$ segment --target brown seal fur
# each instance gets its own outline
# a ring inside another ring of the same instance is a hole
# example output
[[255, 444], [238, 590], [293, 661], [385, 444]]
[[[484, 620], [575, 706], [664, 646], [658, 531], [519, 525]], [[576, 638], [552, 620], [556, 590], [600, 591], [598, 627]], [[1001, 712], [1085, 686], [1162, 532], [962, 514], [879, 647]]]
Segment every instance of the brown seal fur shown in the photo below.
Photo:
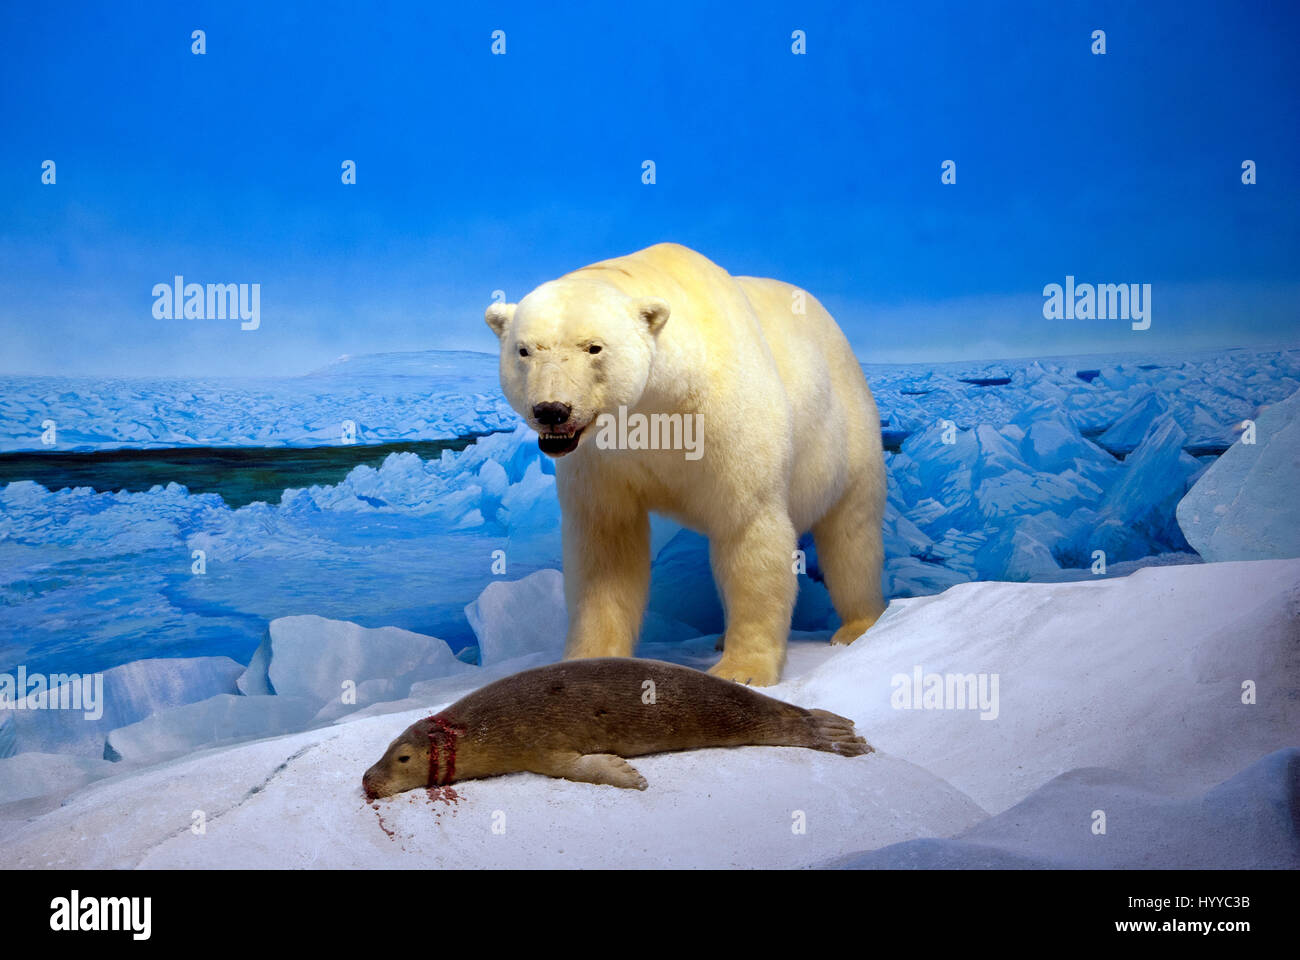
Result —
[[[645, 789], [647, 781], [623, 758], [690, 749], [755, 745], [805, 747], [854, 757], [873, 750], [854, 730], [852, 721], [823, 710], [809, 710], [765, 696], [747, 687], [690, 668], [659, 661], [630, 658], [595, 658], [565, 661], [525, 671], [490, 683], [435, 715], [409, 726], [363, 776], [363, 789], [372, 800], [414, 788], [523, 771], [584, 782]], [[654, 702], [649, 701], [647, 680], [653, 682]]]

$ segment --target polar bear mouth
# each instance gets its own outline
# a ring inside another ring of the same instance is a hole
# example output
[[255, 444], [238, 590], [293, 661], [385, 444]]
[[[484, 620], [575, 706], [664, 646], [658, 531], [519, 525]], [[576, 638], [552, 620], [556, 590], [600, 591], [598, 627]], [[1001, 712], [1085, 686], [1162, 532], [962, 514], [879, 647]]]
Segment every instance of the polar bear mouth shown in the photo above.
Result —
[[578, 445], [580, 437], [585, 427], [570, 426], [568, 430], [561, 429], [539, 432], [539, 447], [542, 452], [553, 457], [562, 456], [573, 451]]

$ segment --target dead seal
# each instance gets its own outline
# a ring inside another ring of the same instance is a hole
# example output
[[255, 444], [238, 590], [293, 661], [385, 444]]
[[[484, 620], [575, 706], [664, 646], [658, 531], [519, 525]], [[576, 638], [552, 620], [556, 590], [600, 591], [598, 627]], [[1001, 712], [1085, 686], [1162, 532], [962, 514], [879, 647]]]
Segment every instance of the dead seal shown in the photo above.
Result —
[[848, 719], [823, 710], [810, 710], [774, 699], [747, 687], [690, 668], [659, 661], [630, 658], [596, 658], [565, 661], [524, 671], [486, 685], [439, 713], [410, 725], [363, 776], [363, 789], [370, 800], [412, 789], [517, 772], [529, 772], [576, 781], [645, 790], [647, 782], [625, 758], [690, 749], [755, 745], [801, 747], [852, 756], [873, 752]]

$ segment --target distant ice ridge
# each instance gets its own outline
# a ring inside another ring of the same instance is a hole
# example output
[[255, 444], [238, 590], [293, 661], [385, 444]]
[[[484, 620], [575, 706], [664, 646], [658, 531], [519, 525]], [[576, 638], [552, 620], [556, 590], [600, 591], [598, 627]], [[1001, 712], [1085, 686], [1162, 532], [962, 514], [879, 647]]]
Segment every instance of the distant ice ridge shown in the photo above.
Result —
[[[1133, 449], [1152, 419], [1168, 411], [1188, 436], [1188, 445], [1226, 448], [1241, 420], [1256, 415], [1261, 406], [1280, 400], [1300, 389], [1300, 346], [1273, 349], [1237, 349], [1173, 353], [1066, 356], [1025, 360], [983, 361], [903, 365], [863, 364], [888, 433], [907, 435], [945, 416], [967, 430], [982, 423], [997, 428], [1011, 422], [1024, 408], [1040, 400], [1053, 404], [1086, 436], [1100, 436], [1101, 446], [1121, 454]], [[1104, 435], [1118, 424], [1122, 427], [1109, 437]], [[1005, 379], [1006, 384], [977, 385]]]
[[[0, 597], [10, 629], [0, 640], [0, 669], [90, 671], [150, 657], [217, 655], [247, 662], [271, 619], [307, 613], [372, 627], [391, 626], [440, 637], [456, 651], [476, 641], [464, 609], [491, 584], [561, 565], [553, 462], [539, 454], [532, 432], [519, 426], [433, 460], [393, 454], [379, 467], [358, 466], [336, 484], [284, 491], [279, 503], [229, 509], [219, 497], [172, 484], [140, 493], [97, 493], [85, 488], [49, 492], [31, 482], [0, 486]], [[1195, 445], [1235, 437], [1237, 419], [1281, 398], [1299, 382], [1300, 350], [1146, 359], [1106, 358], [867, 368], [897, 453], [889, 454], [885, 587], [888, 596], [922, 596], [974, 579], [1057, 580], [1093, 576], [1102, 552], [1107, 576], [1152, 563], [1194, 562], [1173, 509], [1214, 457]], [[389, 396], [421, 398], [429, 383], [463, 398], [481, 388], [499, 391], [491, 357], [435, 353], [355, 358], [290, 383], [308, 386], [304, 409], [372, 383], [377, 404]], [[682, 640], [720, 630], [722, 616], [703, 538], [656, 519], [654, 576], [643, 639]], [[819, 630], [835, 623], [811, 538], [804, 539], [808, 560], [793, 624], [797, 630]], [[248, 396], [232, 389], [223, 395], [242, 431], [259, 420], [243, 412]], [[126, 389], [111, 381], [96, 402], [108, 412], [112, 390]], [[66, 381], [52, 396], [82, 403]], [[195, 551], [203, 551], [206, 573], [192, 574]], [[1098, 443], [1106, 434], [1123, 459]]]
[[[520, 422], [500, 393], [497, 355], [463, 351], [430, 351], [343, 358], [307, 376], [283, 378], [146, 378], [100, 379], [0, 375], [0, 451], [62, 451], [195, 446], [303, 447], [341, 444], [345, 420], [356, 425], [356, 443], [371, 444], [410, 440], [439, 440], [511, 429]], [[46, 419], [57, 424], [57, 445], [47, 448], [40, 439]]]
[[[60, 451], [181, 446], [312, 446], [340, 444], [344, 420], [356, 423], [358, 443], [431, 440], [510, 429], [520, 422], [500, 392], [497, 355], [467, 351], [422, 351], [346, 357], [304, 376], [277, 378], [149, 378], [103, 379], [0, 375], [0, 451], [42, 450], [42, 423], [55, 421]], [[1231, 442], [1238, 421], [1300, 389], [1300, 349], [1237, 349], [1183, 354], [1111, 355], [900, 365], [864, 364], [891, 444], [945, 417], [966, 429], [981, 424], [1001, 428], [1026, 406], [1042, 400], [1054, 404], [1087, 436], [1100, 435], [1099, 444], [1117, 454], [1134, 449], [1152, 418], [1169, 411], [1187, 435], [1190, 452], [1219, 452]]]

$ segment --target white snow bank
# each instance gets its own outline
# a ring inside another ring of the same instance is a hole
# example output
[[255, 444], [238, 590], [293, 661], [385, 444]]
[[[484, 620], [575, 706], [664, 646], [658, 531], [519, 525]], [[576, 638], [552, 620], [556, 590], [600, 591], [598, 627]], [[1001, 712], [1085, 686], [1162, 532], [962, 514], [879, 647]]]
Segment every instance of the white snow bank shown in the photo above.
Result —
[[[712, 750], [637, 759], [636, 766], [651, 782], [645, 793], [519, 774], [456, 786], [457, 800], [432, 800], [420, 789], [367, 806], [360, 793], [360, 775], [402, 728], [423, 714], [418, 710], [203, 754], [90, 788], [57, 810], [0, 833], [10, 867], [445, 867], [671, 867], [810, 866], [842, 851], [965, 829], [984, 817], [983, 811], [943, 782], [904, 760], [879, 754], [852, 759], [800, 749]], [[206, 832], [192, 833], [194, 810], [205, 812]]]
[[[1203, 795], [1190, 798], [1166, 798], [1139, 780], [1098, 768], [1076, 770], [1058, 777], [1009, 810], [949, 840], [920, 839], [834, 860], [824, 866], [849, 868], [996, 869], [1016, 868], [1127, 869], [1300, 869], [1300, 821], [1295, 816], [1300, 797], [1300, 749], [1292, 748], [1273, 752]], [[1105, 832], [1094, 831], [1095, 811], [1103, 812]]]
[[205, 699], [221, 693], [236, 693], [236, 679], [245, 668], [229, 657], [201, 657], [197, 658], [161, 658], [138, 660], [103, 671], [103, 714], [93, 720], [82, 710], [50, 709], [0, 709], [0, 757], [31, 752], [71, 754], [97, 759], [102, 756], [106, 735], [113, 729], [131, 724], [159, 711]]
[[[792, 645], [785, 683], [765, 692], [805, 706], [827, 708], [852, 717], [878, 753], [851, 759], [806, 750], [754, 747], [661, 755], [634, 760], [651, 785], [642, 793], [521, 774], [456, 785], [457, 799], [432, 799], [421, 789], [366, 805], [359, 776], [407, 724], [440, 708], [505, 667], [428, 681], [426, 703], [372, 704], [370, 714], [289, 736], [207, 750], [88, 786], [59, 808], [27, 821], [0, 823], [0, 842], [13, 866], [278, 867], [804, 866], [913, 839], [964, 836], [976, 825], [1080, 767], [1106, 767], [1105, 777], [1071, 773], [1061, 784], [1110, 792], [1112, 837], [1157, 790], [1172, 809], [1273, 751], [1293, 745], [1300, 715], [1300, 654], [1295, 645], [1300, 607], [1300, 559], [1145, 568], [1127, 579], [1053, 584], [985, 583], [958, 586], [937, 597], [896, 602], [879, 624], [847, 649], [799, 641]], [[983, 720], [973, 709], [894, 710], [891, 679], [920, 665], [925, 673], [998, 673], [997, 719]], [[1063, 838], [1058, 849], [1011, 816], [1003, 821], [1005, 850], [1028, 862], [1041, 855], [1076, 863], [1079, 849]], [[709, 636], [682, 643], [682, 658], [700, 666], [717, 656]], [[1196, 866], [1204, 825], [1181, 836], [1179, 857]], [[1271, 856], [1267, 848], [1248, 847], [1240, 862]], [[192, 833], [194, 810], [205, 812], [206, 832]], [[1253, 682], [1255, 704], [1241, 702], [1245, 681]], [[1088, 837], [1090, 807], [1074, 814]]]
[[554, 660], [562, 656], [568, 624], [562, 573], [554, 569], [542, 569], [516, 581], [496, 581], [486, 586], [475, 601], [465, 607], [466, 617], [478, 640], [480, 664], [490, 666], [533, 653], [541, 653]]
[[[783, 683], [773, 694], [796, 703], [820, 706], [851, 717], [873, 746], [926, 767], [993, 812], [1003, 811], [1056, 776], [1079, 767], [1106, 767], [1178, 792], [1202, 791], [1236, 773], [1243, 763], [1296, 743], [1300, 717], [1300, 559], [1143, 568], [1127, 578], [1087, 582], [1027, 584], [997, 583], [961, 584], [936, 597], [897, 601], [867, 634], [807, 674]], [[984, 719], [975, 709], [896, 709], [893, 702], [919, 666], [924, 675], [983, 675], [998, 678], [996, 718]], [[1243, 683], [1254, 685], [1254, 704], [1243, 703]]]
[[240, 691], [251, 696], [270, 694], [303, 698], [320, 708], [331, 703], [362, 706], [378, 697], [396, 699], [406, 695], [412, 682], [474, 670], [456, 658], [443, 640], [394, 627], [367, 628], [351, 622], [308, 615], [278, 618], [270, 623], [264, 640], [238, 682]]
[[30, 752], [0, 760], [0, 804], [7, 804], [26, 799], [68, 793], [97, 779], [108, 776], [122, 769], [105, 760], [81, 756]]
[[1177, 520], [1190, 545], [1207, 561], [1248, 560], [1300, 556], [1300, 496], [1296, 496], [1300, 478], [1300, 391], [1265, 409], [1256, 422], [1254, 444], [1235, 442], [1200, 478], [1177, 506]]

